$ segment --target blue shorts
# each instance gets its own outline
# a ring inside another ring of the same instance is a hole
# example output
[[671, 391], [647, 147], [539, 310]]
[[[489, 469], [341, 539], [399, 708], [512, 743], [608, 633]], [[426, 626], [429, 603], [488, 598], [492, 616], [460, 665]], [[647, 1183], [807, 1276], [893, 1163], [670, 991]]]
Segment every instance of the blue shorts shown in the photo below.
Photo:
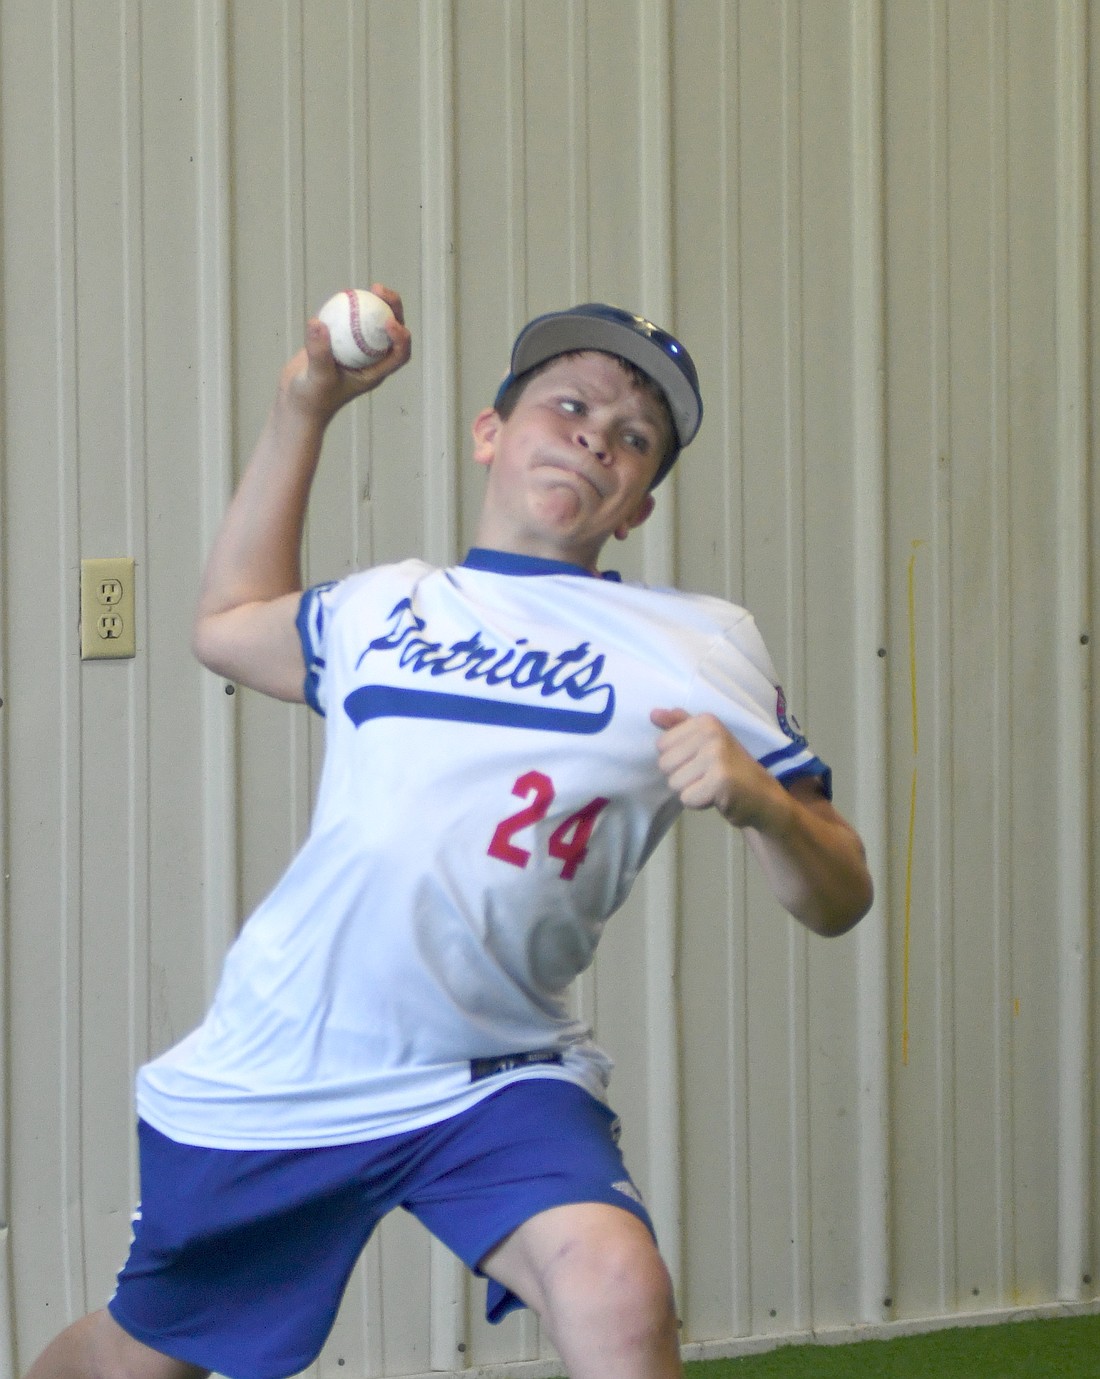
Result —
[[[415, 1216], [473, 1270], [512, 1231], [542, 1210], [568, 1203], [602, 1201], [628, 1210], [654, 1228], [619, 1154], [615, 1114], [581, 1088], [558, 1078], [534, 1078], [510, 1083], [462, 1113], [422, 1129], [350, 1145], [277, 1151], [238, 1151], [181, 1145], [139, 1122], [142, 1202], [134, 1221], [134, 1241], [108, 1310], [129, 1334], [166, 1355], [236, 1379], [282, 1379], [312, 1364], [328, 1336], [353, 1267], [379, 1219], [399, 1205]], [[490, 1279], [485, 1315], [494, 1322], [524, 1302]]]

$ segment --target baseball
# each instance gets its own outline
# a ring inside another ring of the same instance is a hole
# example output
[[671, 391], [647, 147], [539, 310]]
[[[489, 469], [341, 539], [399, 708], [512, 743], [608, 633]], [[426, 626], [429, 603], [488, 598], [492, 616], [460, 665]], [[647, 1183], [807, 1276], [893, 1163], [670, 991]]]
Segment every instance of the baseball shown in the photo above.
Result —
[[385, 329], [385, 323], [394, 319], [392, 310], [384, 300], [368, 291], [357, 289], [345, 289], [332, 296], [318, 312], [318, 317], [328, 328], [334, 357], [339, 364], [350, 369], [360, 369], [376, 362], [385, 356], [393, 345]]

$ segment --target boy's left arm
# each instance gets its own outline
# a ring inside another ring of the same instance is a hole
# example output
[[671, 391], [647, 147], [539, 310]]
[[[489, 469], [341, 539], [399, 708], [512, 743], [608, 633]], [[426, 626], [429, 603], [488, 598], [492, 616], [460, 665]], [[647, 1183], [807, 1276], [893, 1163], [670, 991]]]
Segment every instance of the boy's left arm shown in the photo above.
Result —
[[650, 720], [662, 731], [657, 743], [659, 767], [686, 809], [716, 808], [733, 826], [742, 829], [782, 906], [815, 933], [826, 936], [843, 934], [868, 912], [874, 895], [861, 838], [828, 800], [818, 777], [799, 778], [786, 788], [750, 755], [717, 718], [710, 714], [689, 715], [684, 709], [655, 709]]

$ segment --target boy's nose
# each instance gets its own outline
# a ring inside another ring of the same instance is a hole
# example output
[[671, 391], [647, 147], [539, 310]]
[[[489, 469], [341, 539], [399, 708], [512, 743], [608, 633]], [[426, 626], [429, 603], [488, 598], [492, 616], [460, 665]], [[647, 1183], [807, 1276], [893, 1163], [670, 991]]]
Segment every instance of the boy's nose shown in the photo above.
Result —
[[578, 432], [577, 439], [579, 444], [588, 450], [599, 460], [605, 459], [608, 452], [606, 442], [598, 433], [583, 430]]

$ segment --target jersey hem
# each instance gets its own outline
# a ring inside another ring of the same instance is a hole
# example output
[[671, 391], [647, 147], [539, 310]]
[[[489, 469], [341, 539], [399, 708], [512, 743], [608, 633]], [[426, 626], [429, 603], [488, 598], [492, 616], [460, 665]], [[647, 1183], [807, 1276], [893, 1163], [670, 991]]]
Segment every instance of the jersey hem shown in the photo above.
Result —
[[306, 1134], [277, 1137], [265, 1134], [257, 1136], [206, 1134], [177, 1125], [137, 1098], [137, 1113], [141, 1120], [174, 1142], [200, 1148], [246, 1151], [252, 1150], [263, 1151], [320, 1148], [368, 1142], [428, 1127], [453, 1118], [506, 1086], [523, 1081], [552, 1080], [569, 1082], [587, 1092], [603, 1104], [607, 1104], [606, 1088], [595, 1079], [588, 1079], [566, 1066], [540, 1065], [527, 1070], [490, 1076], [477, 1083], [470, 1091], [452, 1099], [443, 1107], [427, 1113], [397, 1116], [380, 1126], [351, 1128], [328, 1135]]

